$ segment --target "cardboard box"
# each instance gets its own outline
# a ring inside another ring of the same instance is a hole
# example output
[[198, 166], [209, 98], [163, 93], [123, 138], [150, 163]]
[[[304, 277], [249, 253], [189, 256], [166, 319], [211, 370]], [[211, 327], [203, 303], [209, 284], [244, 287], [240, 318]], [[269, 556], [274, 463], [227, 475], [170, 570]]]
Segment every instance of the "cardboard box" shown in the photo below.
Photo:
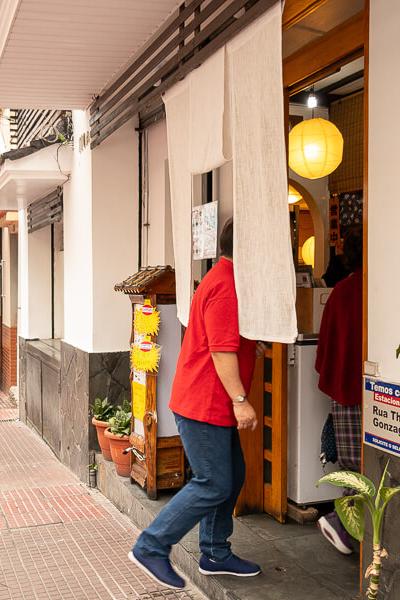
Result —
[[319, 332], [323, 311], [329, 296], [333, 288], [302, 288], [297, 288], [296, 308], [298, 324], [298, 329], [299, 333], [315, 334]]

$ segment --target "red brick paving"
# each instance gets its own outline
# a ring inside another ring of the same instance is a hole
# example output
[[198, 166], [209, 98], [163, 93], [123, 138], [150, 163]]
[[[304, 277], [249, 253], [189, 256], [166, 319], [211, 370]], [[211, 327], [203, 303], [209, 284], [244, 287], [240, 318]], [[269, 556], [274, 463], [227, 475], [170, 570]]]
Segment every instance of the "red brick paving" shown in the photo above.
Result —
[[0, 600], [122, 600], [126, 599], [151, 600], [199, 600], [203, 597], [192, 588], [179, 592], [162, 589], [127, 560], [127, 553], [139, 532], [132, 523], [98, 492], [90, 490], [76, 479], [69, 470], [61, 465], [46, 445], [29, 429], [19, 422], [0, 422]]

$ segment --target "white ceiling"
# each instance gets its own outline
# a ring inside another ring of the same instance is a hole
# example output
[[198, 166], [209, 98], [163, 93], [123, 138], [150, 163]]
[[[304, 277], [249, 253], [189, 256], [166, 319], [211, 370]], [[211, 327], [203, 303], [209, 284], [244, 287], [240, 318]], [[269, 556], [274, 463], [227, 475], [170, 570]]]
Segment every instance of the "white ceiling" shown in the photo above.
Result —
[[45, 196], [66, 182], [67, 176], [71, 171], [72, 159], [72, 149], [70, 145], [63, 146], [58, 154], [58, 145], [52, 145], [26, 157], [16, 160], [7, 160], [0, 166], [0, 205], [3, 210], [18, 210], [24, 208], [32, 202]]
[[46, 108], [61, 109], [86, 108], [91, 102], [93, 95], [97, 94], [129, 63], [137, 52], [164, 22], [180, 3], [179, 0], [0, 0], [0, 108]]

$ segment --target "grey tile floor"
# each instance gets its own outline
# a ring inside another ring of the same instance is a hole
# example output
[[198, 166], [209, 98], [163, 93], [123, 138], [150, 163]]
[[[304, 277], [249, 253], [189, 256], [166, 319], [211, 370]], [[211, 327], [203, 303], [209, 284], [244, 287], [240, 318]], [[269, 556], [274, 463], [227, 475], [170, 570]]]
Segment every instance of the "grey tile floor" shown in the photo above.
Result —
[[[216, 577], [204, 577], [198, 573], [198, 533], [196, 529], [190, 532], [173, 551], [173, 559], [190, 581], [200, 588], [207, 597], [216, 600], [359, 600], [359, 553], [343, 557], [321, 536], [315, 524], [302, 526], [292, 523], [281, 525], [264, 514], [235, 518], [234, 531], [231, 539], [234, 552], [243, 557], [261, 563], [263, 574], [254, 578]], [[99, 464], [99, 488], [108, 497], [141, 528], [146, 527], [168, 501], [169, 494], [160, 494], [158, 501], [149, 500], [143, 490], [126, 479], [118, 477], [112, 464], [97, 456]]]
[[[265, 515], [261, 514], [236, 518], [234, 534], [232, 540], [234, 552], [245, 558], [258, 562], [264, 568], [260, 577], [243, 579], [232, 577], [224, 577], [216, 578], [223, 587], [227, 598], [238, 600], [347, 600], [358, 599], [359, 568], [359, 553], [349, 556], [342, 556], [321, 536], [315, 524], [303, 526], [293, 523], [282, 525]], [[193, 531], [181, 542], [187, 551], [198, 557], [197, 531]]]

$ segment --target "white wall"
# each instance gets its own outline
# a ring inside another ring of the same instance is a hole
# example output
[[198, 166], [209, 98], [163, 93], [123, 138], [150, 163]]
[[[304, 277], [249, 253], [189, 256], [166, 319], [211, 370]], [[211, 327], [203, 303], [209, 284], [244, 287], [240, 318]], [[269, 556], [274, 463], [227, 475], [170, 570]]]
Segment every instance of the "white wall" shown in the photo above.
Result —
[[92, 221], [92, 152], [88, 146], [81, 152], [79, 148], [79, 136], [89, 130], [89, 123], [88, 114], [83, 111], [73, 111], [74, 143], [72, 172], [70, 181], [64, 185], [64, 338], [66, 342], [88, 352], [92, 351], [93, 345], [93, 292]]
[[131, 327], [131, 304], [129, 298], [123, 294], [114, 291], [114, 286], [138, 270], [138, 135], [135, 129], [136, 122], [131, 120], [108, 138], [92, 152], [93, 180], [93, 202], [92, 215], [93, 235], [92, 239], [93, 261], [93, 339], [92, 352], [106, 352], [128, 350]]
[[28, 235], [26, 209], [19, 210], [19, 227], [18, 260], [19, 264], [18, 307], [18, 322], [19, 330], [18, 335], [26, 339], [39, 338], [46, 339], [51, 338], [51, 251], [50, 228], [45, 228]]
[[3, 281], [3, 314], [2, 321], [4, 325], [11, 328], [17, 326], [17, 301], [18, 279], [18, 246], [16, 234], [10, 234], [9, 229], [6, 227], [2, 229], [2, 249], [3, 269], [2, 279]]
[[142, 240], [143, 255], [142, 259], [143, 265], [158, 265], [173, 264], [172, 228], [169, 191], [167, 133], [165, 118], [146, 129], [147, 141], [148, 165], [145, 181], [147, 181], [143, 219], [149, 224], [143, 227]]
[[63, 249], [64, 245], [63, 236], [63, 223], [54, 223], [54, 337], [61, 340], [64, 336], [64, 253]]
[[400, 132], [400, 123], [396, 116], [396, 107], [392, 100], [400, 94], [400, 81], [397, 76], [400, 54], [400, 39], [398, 31], [400, 20], [400, 3], [396, 0], [381, 0], [370, 3], [370, 41], [369, 86], [369, 137], [368, 228], [369, 234], [368, 247], [368, 318], [369, 360], [378, 362], [382, 376], [395, 381], [400, 381], [400, 362], [395, 357], [395, 350], [400, 343], [400, 279], [398, 274], [400, 259], [400, 235], [399, 230], [400, 216], [399, 182], [400, 148], [399, 142]]
[[138, 239], [138, 146], [134, 120], [130, 121], [92, 151], [89, 146], [79, 150], [79, 137], [89, 130], [88, 114], [82, 111], [73, 111], [74, 135], [75, 143], [71, 179], [64, 187], [64, 341], [87, 352], [109, 352], [129, 349], [130, 323], [130, 300], [114, 290], [114, 285], [137, 271]]

